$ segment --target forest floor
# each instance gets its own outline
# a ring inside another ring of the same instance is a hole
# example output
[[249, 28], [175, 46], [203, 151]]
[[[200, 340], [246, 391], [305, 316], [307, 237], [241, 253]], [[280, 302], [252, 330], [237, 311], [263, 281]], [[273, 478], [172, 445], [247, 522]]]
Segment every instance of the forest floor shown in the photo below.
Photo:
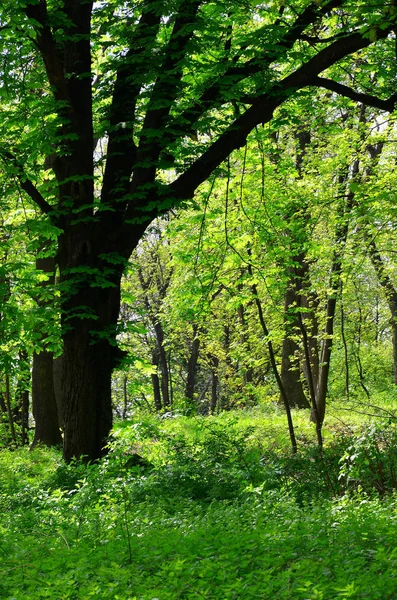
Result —
[[325, 450], [321, 454], [314, 444], [315, 433], [306, 411], [293, 411], [300, 451], [293, 457], [289, 449], [285, 415], [275, 404], [211, 417], [160, 417], [142, 414], [115, 427], [110, 454], [97, 465], [63, 464], [59, 451], [40, 449], [30, 452], [26, 449], [0, 451], [0, 598], [11, 600], [49, 599], [102, 600], [233, 600], [325, 600], [340, 599], [397, 600], [397, 444], [397, 406], [383, 401], [379, 407], [352, 402], [331, 404], [325, 427]]

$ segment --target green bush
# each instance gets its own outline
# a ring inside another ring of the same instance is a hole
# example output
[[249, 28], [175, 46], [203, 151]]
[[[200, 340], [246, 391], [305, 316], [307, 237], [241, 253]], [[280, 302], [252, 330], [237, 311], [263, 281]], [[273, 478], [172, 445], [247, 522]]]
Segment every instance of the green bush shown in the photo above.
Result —
[[396, 423], [382, 424], [370, 423], [359, 432], [352, 436], [349, 445], [341, 458], [340, 479], [347, 489], [361, 489], [368, 493], [376, 492], [382, 496], [397, 489], [397, 427]]

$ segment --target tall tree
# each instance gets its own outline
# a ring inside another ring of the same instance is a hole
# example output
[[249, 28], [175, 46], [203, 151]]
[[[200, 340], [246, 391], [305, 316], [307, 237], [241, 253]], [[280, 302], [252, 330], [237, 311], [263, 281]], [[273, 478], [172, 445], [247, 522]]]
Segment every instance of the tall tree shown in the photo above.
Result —
[[[389, 39], [396, 26], [396, 3], [377, 2], [369, 7], [362, 1], [329, 0], [323, 3], [295, 1], [287, 5], [221, 1], [216, 4], [202, 0], [181, 0], [171, 4], [148, 0], [135, 5], [123, 1], [95, 3], [89, 0], [22, 0], [8, 1], [0, 6], [4, 89], [8, 102], [2, 123], [0, 155], [5, 166], [32, 201], [59, 229], [57, 260], [59, 266], [63, 333], [62, 385], [64, 398], [64, 459], [82, 455], [94, 460], [103, 454], [104, 443], [112, 425], [111, 372], [121, 359], [115, 338], [120, 301], [120, 282], [125, 264], [151, 220], [174, 205], [192, 197], [196, 189], [233, 150], [245, 144], [247, 136], [257, 124], [269, 122], [278, 106], [306, 86], [327, 86], [354, 99], [384, 107], [394, 105], [396, 94], [386, 101], [346, 87], [344, 76], [350, 65], [346, 59], [335, 81], [319, 77], [327, 68], [375, 43], [389, 52], [394, 41]], [[18, 128], [15, 116], [19, 111], [23, 126]], [[23, 105], [14, 103], [20, 93]]]

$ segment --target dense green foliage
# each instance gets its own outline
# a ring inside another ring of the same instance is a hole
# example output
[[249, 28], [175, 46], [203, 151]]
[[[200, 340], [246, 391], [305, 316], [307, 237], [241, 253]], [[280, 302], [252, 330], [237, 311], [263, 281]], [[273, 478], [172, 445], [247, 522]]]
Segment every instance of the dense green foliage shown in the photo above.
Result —
[[[115, 429], [110, 454], [97, 465], [64, 464], [57, 452], [43, 449], [0, 453], [0, 504], [1, 598], [22, 600], [51, 599], [143, 600], [164, 599], [268, 599], [327, 600], [348, 598], [378, 600], [397, 597], [395, 536], [397, 512], [395, 495], [397, 463], [395, 417], [381, 418], [392, 406], [385, 404], [373, 423], [358, 413], [341, 425], [336, 410], [330, 415], [326, 432], [326, 450], [323, 456], [306, 440], [310, 430], [301, 413], [295, 415], [299, 433], [299, 457], [289, 455], [282, 413], [274, 407], [204, 418], [177, 417], [170, 419], [137, 415], [135, 422], [126, 422]], [[138, 452], [141, 459], [131, 460]]]

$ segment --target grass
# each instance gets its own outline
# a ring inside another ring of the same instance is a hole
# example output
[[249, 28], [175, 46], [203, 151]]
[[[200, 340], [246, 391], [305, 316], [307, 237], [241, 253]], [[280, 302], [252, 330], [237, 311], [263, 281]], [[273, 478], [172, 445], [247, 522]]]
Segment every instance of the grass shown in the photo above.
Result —
[[[327, 600], [346, 598], [378, 600], [397, 599], [397, 498], [394, 493], [397, 444], [396, 426], [391, 416], [375, 420], [360, 413], [369, 411], [365, 406], [340, 420], [341, 406], [333, 405], [326, 423], [326, 454], [321, 457], [310, 441], [315, 435], [305, 412], [294, 412], [300, 450], [295, 458], [290, 455], [284, 414], [275, 405], [208, 418], [180, 417], [163, 419], [142, 414], [132, 423], [124, 423], [115, 428], [110, 455], [97, 465], [64, 465], [58, 452], [43, 449], [0, 452], [0, 598], [20, 600], [40, 599], [155, 600], [225, 599]], [[146, 461], [131, 467], [129, 459], [137, 451]], [[384, 403], [378, 413], [393, 410], [393, 403]]]

